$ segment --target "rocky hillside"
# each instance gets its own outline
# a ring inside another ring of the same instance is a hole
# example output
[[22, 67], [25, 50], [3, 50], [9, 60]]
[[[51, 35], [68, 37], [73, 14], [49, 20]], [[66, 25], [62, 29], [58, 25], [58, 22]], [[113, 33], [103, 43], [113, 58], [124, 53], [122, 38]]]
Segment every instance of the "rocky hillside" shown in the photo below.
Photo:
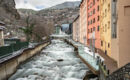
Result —
[[16, 35], [17, 30], [15, 30], [19, 28], [17, 28], [18, 24], [15, 23], [20, 19], [20, 17], [19, 12], [18, 14], [16, 7], [15, 9], [15, 4], [14, 0], [0, 0], [0, 21], [4, 22], [6, 25], [5, 27], [7, 28], [4, 30], [5, 36], [8, 34], [12, 34], [13, 36], [13, 33], [15, 37]]
[[15, 4], [14, 0], [0, 0], [0, 20], [5, 21], [3, 22], [9, 21], [10, 23], [10, 19], [19, 19], [20, 18], [19, 14], [15, 8]]
[[39, 11], [36, 15], [41, 16], [39, 17], [43, 17], [47, 20], [52, 19], [55, 24], [59, 25], [67, 23], [72, 23], [74, 19], [78, 14], [79, 8], [65, 8], [63, 9], [51, 9], [43, 10]]
[[37, 13], [38, 12], [31, 9], [18, 9], [19, 14], [24, 15], [33, 15]]
[[56, 24], [60, 25], [64, 23], [72, 23], [75, 17], [78, 15], [79, 7], [78, 7], [80, 3], [80, 1], [77, 1], [73, 2], [67, 2], [60, 4], [57, 5], [50, 8], [45, 9], [38, 11], [36, 11], [28, 9], [20, 9], [18, 10], [21, 16], [23, 16], [32, 15], [33, 17], [33, 15], [38, 16], [41, 18], [46, 19], [43, 21], [50, 21], [50, 20], [54, 22], [54, 24]]
[[55, 6], [48, 8], [51, 9], [59, 9], [70, 8], [74, 8], [79, 6], [80, 2], [81, 1], [76, 1], [74, 2], [65, 2], [61, 4], [59, 4]]

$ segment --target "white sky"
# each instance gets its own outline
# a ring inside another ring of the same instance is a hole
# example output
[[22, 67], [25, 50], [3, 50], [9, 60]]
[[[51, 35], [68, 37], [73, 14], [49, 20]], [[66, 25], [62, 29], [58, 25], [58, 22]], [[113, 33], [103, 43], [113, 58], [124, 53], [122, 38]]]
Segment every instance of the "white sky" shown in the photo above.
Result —
[[81, 1], [79, 0], [15, 0], [16, 4], [16, 8], [23, 8], [28, 9], [39, 10], [53, 6], [67, 1]]

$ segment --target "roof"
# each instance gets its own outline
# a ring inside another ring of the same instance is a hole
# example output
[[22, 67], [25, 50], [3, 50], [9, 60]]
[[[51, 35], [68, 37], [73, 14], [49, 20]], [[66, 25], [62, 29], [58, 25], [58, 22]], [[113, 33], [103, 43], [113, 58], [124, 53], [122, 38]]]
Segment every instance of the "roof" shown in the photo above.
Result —
[[83, 0], [82, 0], [79, 6], [80, 7], [83, 2]]
[[5, 23], [1, 21], [0, 20], [0, 24], [5, 25]]
[[74, 20], [73, 22], [75, 22], [80, 16], [79, 14]]
[[5, 26], [0, 26], [0, 30], [6, 29]]

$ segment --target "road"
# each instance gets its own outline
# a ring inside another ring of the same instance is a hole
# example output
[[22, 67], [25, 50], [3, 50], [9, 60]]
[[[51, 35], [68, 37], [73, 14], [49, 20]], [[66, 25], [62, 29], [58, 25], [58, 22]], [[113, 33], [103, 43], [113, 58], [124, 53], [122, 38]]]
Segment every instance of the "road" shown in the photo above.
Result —
[[74, 48], [63, 41], [59, 40], [52, 40], [52, 43], [38, 55], [32, 58], [20, 66], [14, 75], [9, 78], [9, 80], [83, 80], [84, 77], [86, 73], [89, 69], [87, 67], [76, 55], [74, 51]]

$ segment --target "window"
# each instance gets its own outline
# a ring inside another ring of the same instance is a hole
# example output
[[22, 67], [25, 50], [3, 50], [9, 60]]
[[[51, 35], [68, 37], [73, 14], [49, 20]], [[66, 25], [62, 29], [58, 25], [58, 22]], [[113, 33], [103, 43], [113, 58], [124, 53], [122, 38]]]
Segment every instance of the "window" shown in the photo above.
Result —
[[125, 6], [124, 9], [125, 16], [130, 16], [130, 6]]
[[88, 20], [88, 24], [89, 26], [89, 22]]
[[103, 27], [103, 33], [105, 30], [104, 25]]
[[107, 32], [107, 24], [105, 24], [105, 32]]
[[103, 41], [101, 41], [101, 46], [103, 46]]
[[92, 27], [91, 29], [91, 34], [92, 32]]
[[93, 20], [93, 23], [95, 23], [95, 17]]
[[110, 43], [108, 43], [108, 48], [110, 48]]
[[100, 26], [98, 26], [97, 29], [98, 32], [100, 30]]
[[99, 4], [97, 7], [97, 11], [99, 11]]
[[101, 20], [100, 19], [99, 15], [97, 21]]
[[105, 9], [105, 18], [107, 15], [107, 9]]
[[93, 31], [95, 31], [95, 27], [93, 27]]
[[91, 23], [92, 25], [92, 21], [91, 19]]
[[93, 0], [93, 5], [95, 5], [95, 0]]
[[93, 14], [95, 14], [95, 9], [93, 9]]
[[110, 2], [108, 5], [108, 13], [110, 10]]
[[110, 29], [110, 21], [108, 21], [108, 29]]

